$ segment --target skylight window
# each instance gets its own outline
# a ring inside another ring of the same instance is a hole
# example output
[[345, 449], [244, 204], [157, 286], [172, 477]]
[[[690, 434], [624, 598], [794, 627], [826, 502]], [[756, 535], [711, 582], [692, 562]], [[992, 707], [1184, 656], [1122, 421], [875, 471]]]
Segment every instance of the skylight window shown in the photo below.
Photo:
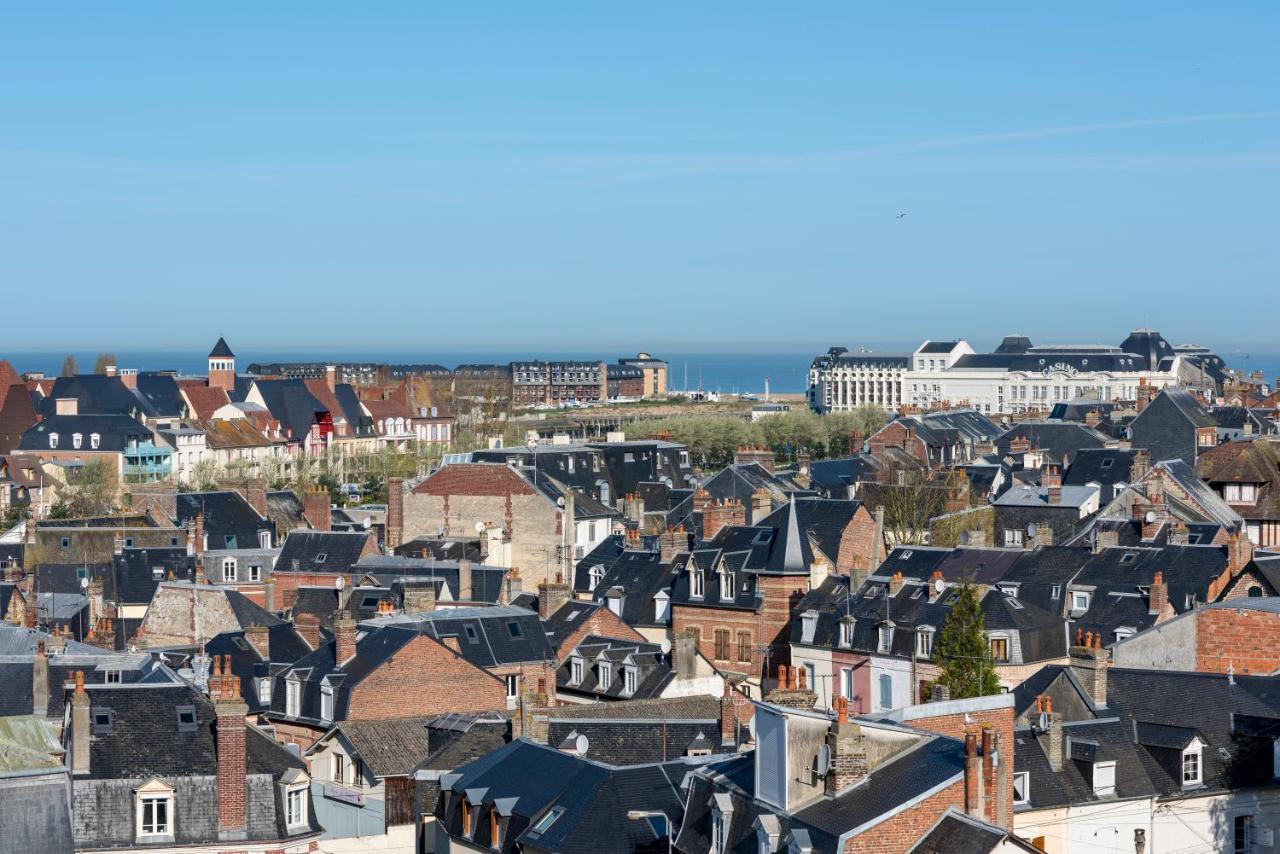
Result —
[[194, 706], [178, 706], [176, 710], [178, 730], [188, 732], [196, 730], [197, 726], [196, 712]]
[[565, 811], [563, 807], [556, 806], [552, 808], [539, 819], [533, 826], [530, 831], [531, 835], [540, 835], [546, 832]]
[[516, 622], [508, 622], [507, 626], [510, 636], [517, 639], [522, 637], [522, 631], [520, 625]]
[[1135, 562], [1137, 557], [1136, 553], [1132, 552], [1126, 552], [1121, 558], [1120, 562], [1123, 564], [1131, 564]]
[[327, 553], [323, 553], [316, 554], [315, 561], [317, 563], [324, 563], [327, 558]]
[[1105, 470], [1111, 468], [1113, 463], [1113, 458], [1105, 458], [1100, 462], [1100, 467]]
[[476, 630], [474, 626], [470, 624], [465, 624], [464, 629], [469, 641], [475, 643], [478, 638]]

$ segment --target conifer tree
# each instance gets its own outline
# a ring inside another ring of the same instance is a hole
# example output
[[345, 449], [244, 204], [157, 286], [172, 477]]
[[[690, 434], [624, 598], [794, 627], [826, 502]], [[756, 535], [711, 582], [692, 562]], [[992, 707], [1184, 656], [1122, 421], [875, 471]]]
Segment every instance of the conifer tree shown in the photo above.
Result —
[[943, 671], [938, 683], [947, 686], [951, 698], [960, 699], [999, 693], [1000, 687], [988, 647], [983, 618], [973, 586], [966, 580], [961, 586], [940, 633], [936, 651], [943, 664]]

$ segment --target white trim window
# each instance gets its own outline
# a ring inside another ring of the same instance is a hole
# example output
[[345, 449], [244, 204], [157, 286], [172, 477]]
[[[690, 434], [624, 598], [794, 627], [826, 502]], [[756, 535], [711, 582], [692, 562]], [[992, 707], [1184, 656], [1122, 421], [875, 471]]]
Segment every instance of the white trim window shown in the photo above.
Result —
[[636, 687], [637, 673], [634, 667], [627, 666], [623, 668], [623, 694], [629, 696], [635, 693]]
[[287, 716], [296, 717], [300, 714], [301, 687], [299, 682], [294, 679], [288, 679], [286, 682], [286, 694], [285, 711]]
[[1029, 804], [1029, 772], [1015, 772], [1013, 776], [1013, 802], [1015, 806]]
[[72, 444], [74, 449], [79, 449], [82, 447], [83, 439], [83, 435], [78, 432], [72, 434]]
[[922, 658], [931, 658], [935, 632], [932, 627], [922, 626], [917, 629], [916, 636], [916, 656]]
[[255, 564], [250, 564], [248, 568], [248, 581], [253, 582], [260, 582], [262, 579], [262, 566]]
[[90, 449], [96, 450], [100, 448], [101, 436], [97, 432], [90, 434]]
[[582, 658], [575, 656], [571, 661], [571, 674], [570, 683], [574, 685], [578, 685], [582, 683], [584, 676], [585, 663]]
[[50, 449], [57, 449], [59, 441], [59, 435], [55, 432], [51, 432], [48, 437]]
[[704, 585], [705, 577], [702, 568], [692, 568], [690, 574], [690, 597], [696, 599], [702, 599], [704, 596]]
[[1198, 739], [1182, 753], [1181, 766], [1181, 772], [1182, 788], [1188, 788], [1198, 786], [1202, 784], [1202, 760], [1200, 743]]
[[237, 581], [237, 562], [235, 558], [229, 557], [223, 559], [222, 564], [222, 573], [223, 583]]
[[506, 693], [506, 699], [511, 700], [518, 699], [520, 687], [520, 678], [519, 674], [507, 674], [505, 677]]
[[285, 801], [286, 823], [288, 827], [293, 828], [306, 825], [308, 818], [308, 786], [304, 784], [289, 787], [286, 791]]
[[272, 695], [272, 680], [269, 678], [262, 678], [258, 680], [258, 695], [259, 703], [265, 706], [270, 704]]
[[598, 690], [607, 690], [612, 681], [612, 664], [609, 660], [598, 660]]
[[849, 618], [841, 619], [839, 626], [839, 645], [843, 648], [849, 648], [852, 646], [854, 630], [854, 621]]
[[135, 805], [136, 835], [139, 842], [154, 842], [173, 837], [174, 831], [174, 790], [158, 780], [152, 780], [135, 790]]
[[334, 690], [332, 685], [321, 685], [321, 720], [329, 724], [334, 718]]

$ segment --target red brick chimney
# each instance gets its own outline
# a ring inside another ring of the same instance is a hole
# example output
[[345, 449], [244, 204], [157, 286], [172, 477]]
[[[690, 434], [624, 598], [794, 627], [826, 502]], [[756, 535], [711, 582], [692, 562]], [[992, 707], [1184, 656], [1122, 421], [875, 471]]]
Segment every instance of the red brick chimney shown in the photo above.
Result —
[[737, 740], [737, 728], [738, 722], [735, 696], [735, 691], [729, 682], [725, 680], [723, 692], [720, 702], [720, 725], [721, 745], [726, 746], [731, 746], [736, 750]]
[[703, 540], [711, 540], [724, 527], [732, 525], [745, 525], [745, 509], [741, 501], [736, 499], [729, 499], [715, 503], [703, 510], [702, 518]]
[[860, 726], [850, 721], [848, 715], [848, 699], [837, 695], [832, 702], [837, 716], [836, 720], [829, 728], [826, 738], [826, 743], [830, 757], [830, 764], [825, 784], [827, 794], [834, 796], [865, 778], [868, 772], [868, 754], [865, 737], [861, 732]]
[[319, 489], [308, 489], [304, 497], [304, 514], [313, 529], [317, 531], [331, 531], [331, 507], [330, 496], [327, 490]]
[[387, 479], [387, 506], [385, 540], [386, 547], [389, 552], [403, 543], [404, 511], [403, 478], [397, 477], [392, 477]]
[[1157, 570], [1154, 574], [1149, 590], [1149, 610], [1151, 614], [1160, 614], [1168, 604], [1168, 585], [1164, 580], [1162, 571]]
[[333, 365], [327, 365], [325, 369], [325, 376], [326, 384], [330, 392], [335, 392], [337, 381], [337, 368]]
[[266, 494], [267, 493], [265, 481], [254, 479], [246, 483], [244, 495], [247, 501], [259, 514], [265, 518], [268, 510]]
[[251, 625], [244, 628], [245, 637], [263, 661], [270, 661], [269, 638], [269, 630], [267, 626], [257, 625]]
[[538, 585], [538, 610], [540, 618], [544, 620], [548, 619], [565, 604], [571, 600], [572, 596], [569, 585], [564, 582], [562, 574], [558, 573], [554, 582], [543, 582]]
[[356, 621], [349, 612], [344, 610], [335, 614], [333, 629], [335, 640], [335, 663], [340, 666], [355, 656], [356, 652]]
[[205, 549], [204, 521], [202, 513], [198, 513], [189, 520], [187, 526], [187, 554], [192, 555], [201, 555]]
[[669, 528], [660, 536], [660, 560], [664, 565], [669, 563], [679, 554], [689, 550], [688, 537], [682, 524], [675, 529]]
[[1242, 570], [1253, 559], [1254, 549], [1253, 543], [1242, 533], [1238, 532], [1232, 534], [1228, 542], [1228, 572], [1233, 576]]
[[967, 814], [979, 819], [983, 819], [982, 790], [981, 786], [982, 778], [982, 769], [977, 747], [977, 732], [971, 728], [965, 731], [965, 753], [964, 776], [965, 810]]
[[711, 494], [704, 487], [699, 487], [694, 494], [692, 502], [694, 512], [702, 512], [708, 507], [712, 505], [713, 501]]
[[247, 767], [246, 718], [248, 707], [240, 696], [240, 678], [226, 673], [210, 678], [219, 681], [215, 703], [218, 812], [219, 839], [242, 839], [247, 829]]
[[1062, 501], [1062, 482], [1060, 470], [1057, 466], [1047, 466], [1042, 477], [1043, 482], [1047, 489], [1047, 495], [1048, 503], [1052, 505], [1060, 505]]
[[891, 577], [889, 583], [889, 596], [896, 596], [901, 590], [905, 583], [903, 575], [901, 571], [896, 571]]
[[295, 619], [295, 629], [312, 650], [318, 649], [320, 641], [320, 630], [318, 618], [314, 614], [308, 613], [301, 613]]
[[[943, 573], [939, 570], [935, 570], [930, 577], [928, 588], [928, 599], [930, 603], [934, 603], [938, 601], [945, 590], [945, 583]], [[942, 582], [942, 590], [939, 590], [939, 582]]]

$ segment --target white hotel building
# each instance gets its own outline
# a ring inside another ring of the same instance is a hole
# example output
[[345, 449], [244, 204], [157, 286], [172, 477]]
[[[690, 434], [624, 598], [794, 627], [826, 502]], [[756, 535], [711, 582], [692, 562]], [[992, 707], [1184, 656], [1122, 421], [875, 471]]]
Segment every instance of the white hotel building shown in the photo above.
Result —
[[867, 403], [893, 408], [904, 405], [931, 408], [945, 402], [952, 406], [967, 406], [984, 413], [1013, 413], [1043, 409], [1084, 396], [1096, 396], [1103, 400], [1135, 400], [1141, 383], [1153, 388], [1177, 385], [1184, 374], [1200, 377], [1199, 358], [1183, 347], [1176, 350], [1155, 330], [1134, 330], [1119, 347], [1104, 345], [1034, 345], [1024, 336], [1008, 336], [992, 353], [978, 353], [965, 340], [925, 342], [908, 356], [850, 355], [841, 347], [816, 358], [810, 368], [809, 403], [818, 412], [842, 411]]

